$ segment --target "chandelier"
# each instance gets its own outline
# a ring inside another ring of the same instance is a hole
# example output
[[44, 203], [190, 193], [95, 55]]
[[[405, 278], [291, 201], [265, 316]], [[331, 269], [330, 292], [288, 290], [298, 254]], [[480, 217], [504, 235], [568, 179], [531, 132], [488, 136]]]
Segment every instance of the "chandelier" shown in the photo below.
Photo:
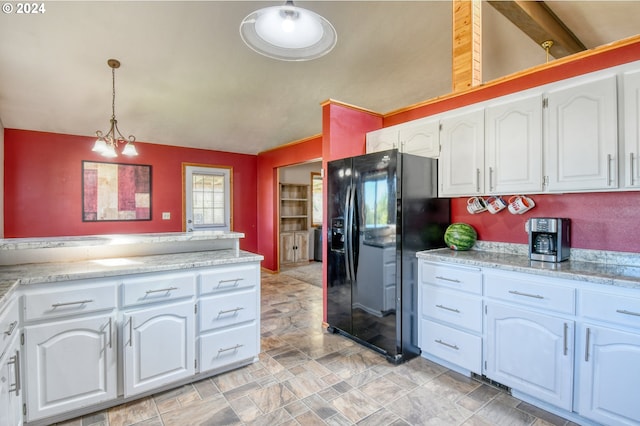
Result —
[[119, 156], [116, 149], [119, 144], [125, 144], [121, 154], [135, 157], [138, 153], [134, 145], [135, 137], [131, 134], [126, 140], [118, 128], [115, 113], [115, 69], [120, 67], [120, 62], [115, 59], [110, 59], [106, 62], [112, 70], [112, 115], [110, 121], [110, 126], [109, 131], [105, 134], [100, 131], [96, 131], [97, 139], [93, 147], [92, 151], [97, 152], [106, 157], [113, 158]]
[[332, 50], [337, 41], [337, 34], [331, 23], [323, 17], [309, 10], [294, 6], [293, 1], [287, 0], [284, 5], [262, 8], [250, 14], [241, 22], [240, 33], [243, 40], [254, 51], [270, 58], [287, 61], [304, 61], [319, 58]]

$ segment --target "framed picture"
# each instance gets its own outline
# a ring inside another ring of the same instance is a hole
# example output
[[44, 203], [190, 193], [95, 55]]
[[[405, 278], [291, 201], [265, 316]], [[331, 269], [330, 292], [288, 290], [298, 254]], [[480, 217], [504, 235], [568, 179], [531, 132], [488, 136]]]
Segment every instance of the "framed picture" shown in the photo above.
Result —
[[138, 221], [151, 220], [151, 165], [141, 165], [82, 161], [82, 220], [86, 222], [109, 221]]

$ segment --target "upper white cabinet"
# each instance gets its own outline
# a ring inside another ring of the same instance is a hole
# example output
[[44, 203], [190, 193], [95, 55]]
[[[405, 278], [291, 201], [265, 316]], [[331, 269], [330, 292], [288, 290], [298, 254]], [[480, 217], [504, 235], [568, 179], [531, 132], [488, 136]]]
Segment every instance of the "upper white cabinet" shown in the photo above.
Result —
[[484, 193], [484, 109], [477, 109], [456, 115], [448, 115], [442, 118], [440, 135], [441, 153], [438, 170], [440, 189], [439, 196], [455, 196], [478, 195]]
[[615, 74], [600, 79], [550, 91], [547, 95], [547, 112], [545, 154], [545, 173], [547, 181], [547, 191], [554, 192], [617, 189], [617, 86]]
[[487, 106], [485, 113], [486, 136], [485, 145], [485, 179], [484, 192], [492, 194], [509, 194], [527, 192], [539, 192], [543, 189], [542, 156], [542, 97], [540, 93], [522, 98], [516, 98], [500, 104]]
[[421, 119], [415, 120], [398, 125], [388, 127], [367, 133], [366, 136], [366, 152], [368, 153], [381, 151], [396, 148], [405, 153], [431, 158], [438, 158], [440, 151], [440, 139], [439, 135], [440, 131], [440, 122], [438, 117], [428, 117]]
[[426, 117], [428, 118], [411, 121], [399, 127], [399, 138], [401, 151], [410, 154], [432, 158], [438, 158], [440, 151], [440, 122], [438, 118], [430, 117]]
[[640, 71], [624, 73], [622, 77], [623, 101], [623, 110], [622, 114], [623, 126], [623, 138], [622, 151], [620, 154], [620, 164], [624, 174], [624, 188], [636, 188], [640, 187], [640, 80]]
[[399, 140], [399, 126], [393, 126], [366, 133], [366, 153], [369, 153], [383, 151], [400, 147]]

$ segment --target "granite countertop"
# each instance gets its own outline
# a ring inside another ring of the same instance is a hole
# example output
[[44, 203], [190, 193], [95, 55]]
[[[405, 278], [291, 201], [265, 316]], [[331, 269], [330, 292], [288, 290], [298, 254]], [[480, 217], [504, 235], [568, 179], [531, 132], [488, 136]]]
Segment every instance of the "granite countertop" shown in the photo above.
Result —
[[0, 266], [0, 309], [18, 285], [28, 285], [57, 282], [70, 280], [100, 278], [122, 275], [137, 274], [175, 270], [182, 270], [195, 268], [238, 263], [263, 261], [263, 256], [245, 251], [237, 252], [231, 249], [207, 251], [166, 254], [120, 258], [85, 260], [79, 261], [24, 264]]
[[[416, 257], [424, 260], [439, 261], [464, 265], [498, 269], [510, 271], [522, 272], [564, 279], [577, 280], [599, 284], [604, 284], [630, 288], [640, 289], [640, 265], [635, 259], [632, 264], [615, 264], [608, 261], [595, 262], [572, 259], [558, 263], [531, 261], [528, 256], [521, 253], [476, 250], [458, 251], [446, 248], [419, 252]], [[608, 260], [612, 257], [609, 256], [603, 251], [602, 260]]]

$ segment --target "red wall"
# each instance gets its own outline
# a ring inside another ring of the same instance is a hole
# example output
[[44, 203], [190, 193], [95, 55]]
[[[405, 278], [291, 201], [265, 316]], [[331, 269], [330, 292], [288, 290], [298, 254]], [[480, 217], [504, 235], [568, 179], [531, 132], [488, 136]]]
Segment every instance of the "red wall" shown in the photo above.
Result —
[[[241, 240], [241, 248], [250, 251], [257, 251], [256, 193], [257, 173], [257, 156], [135, 142], [140, 156], [134, 157], [121, 156], [111, 161], [91, 151], [95, 138], [12, 129], [5, 129], [4, 230], [6, 238], [87, 235], [119, 233], [140, 233], [181, 232], [183, 228], [182, 209], [182, 163], [193, 163], [233, 167], [233, 231], [245, 233], [245, 238]], [[115, 222], [82, 222], [81, 168], [83, 160], [143, 164], [152, 166], [152, 221]], [[162, 212], [171, 212], [171, 220], [161, 220]]]
[[262, 267], [273, 271], [279, 270], [278, 253], [279, 242], [278, 237], [278, 168], [297, 164], [311, 160], [316, 160], [322, 157], [322, 136], [318, 136], [298, 142], [286, 145], [276, 149], [260, 153], [257, 158], [257, 208], [258, 238], [258, 252], [264, 256]]
[[[524, 226], [527, 219], [531, 217], [562, 217], [571, 219], [571, 247], [577, 248], [631, 252], [640, 253], [640, 228], [638, 224], [640, 217], [640, 191], [627, 192], [591, 193], [545, 195], [530, 195], [536, 204], [533, 209], [521, 215], [513, 215], [505, 209], [495, 215], [488, 212], [472, 215], [466, 210], [467, 198], [459, 198], [452, 200], [452, 222], [463, 222], [471, 224], [477, 231], [479, 240], [527, 244], [527, 237]], [[503, 197], [507, 202], [509, 197]]]

